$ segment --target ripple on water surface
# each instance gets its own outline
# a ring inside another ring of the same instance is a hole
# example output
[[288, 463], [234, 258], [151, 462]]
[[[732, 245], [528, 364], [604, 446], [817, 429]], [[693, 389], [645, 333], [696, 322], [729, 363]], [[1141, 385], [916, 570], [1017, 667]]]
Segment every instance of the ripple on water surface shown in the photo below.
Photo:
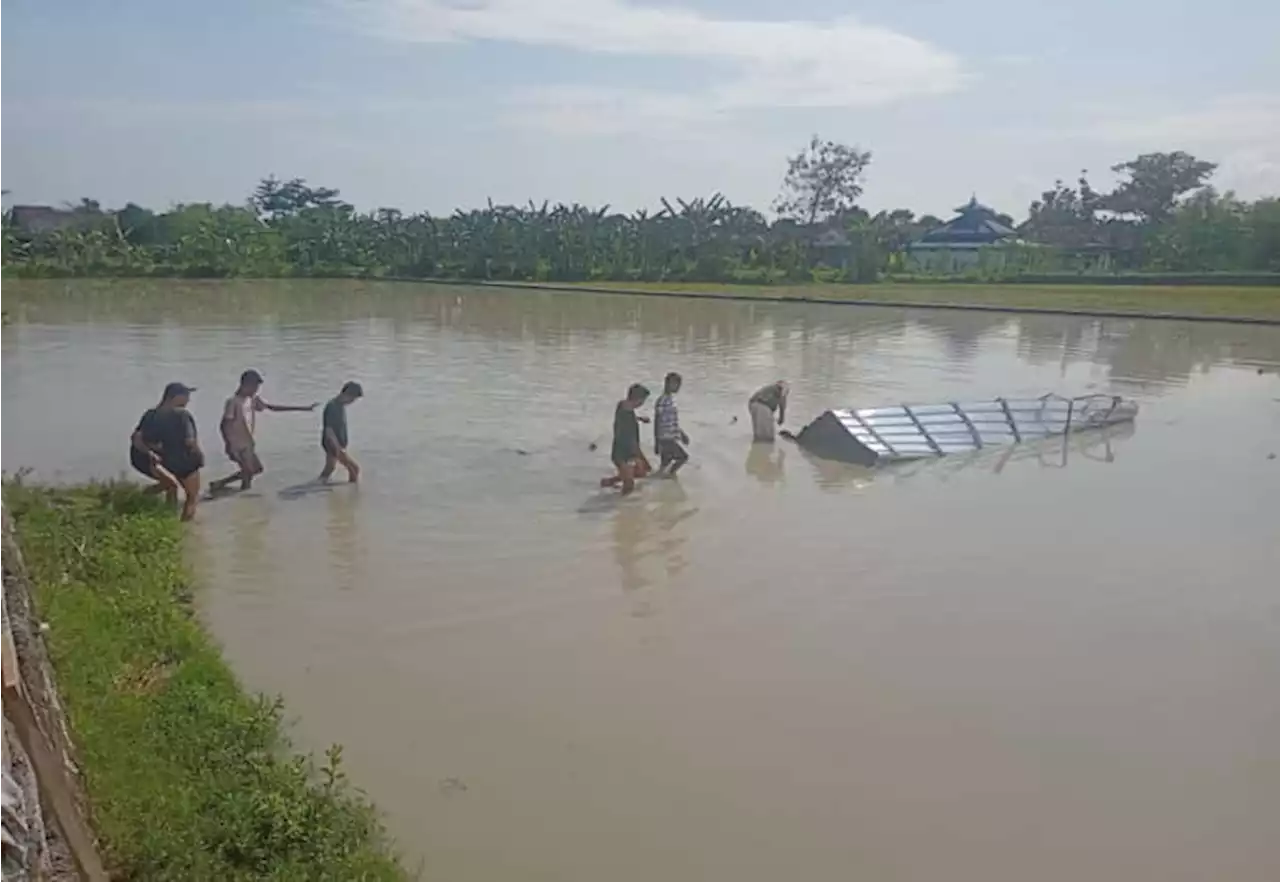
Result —
[[[265, 398], [283, 403], [322, 401], [357, 377], [367, 396], [350, 410], [353, 449], [366, 467], [361, 486], [279, 495], [314, 477], [321, 463], [316, 415], [262, 414], [258, 444], [268, 469], [253, 493], [207, 504], [189, 542], [205, 615], [244, 679], [286, 697], [304, 745], [344, 742], [352, 777], [376, 799], [410, 856], [447, 879], [885, 879], [1274, 881], [1280, 860], [1273, 819], [1280, 815], [1280, 628], [1272, 587], [1278, 563], [1273, 500], [1280, 498], [1279, 328], [514, 292], [349, 283], [8, 286], [3, 348], [4, 464], [67, 480], [122, 471], [132, 422], [170, 378], [200, 386], [193, 405], [215, 473], [223, 469], [215, 431], [221, 402], [246, 366], [266, 373]], [[778, 376], [792, 381], [791, 423], [798, 425], [830, 406], [1115, 391], [1141, 401], [1138, 423], [1109, 432], [873, 472], [816, 461], [792, 447], [750, 445], [745, 396]], [[672, 368], [686, 377], [679, 404], [694, 458], [678, 482], [651, 483], [627, 501], [601, 493], [613, 403], [637, 379], [655, 388]]]

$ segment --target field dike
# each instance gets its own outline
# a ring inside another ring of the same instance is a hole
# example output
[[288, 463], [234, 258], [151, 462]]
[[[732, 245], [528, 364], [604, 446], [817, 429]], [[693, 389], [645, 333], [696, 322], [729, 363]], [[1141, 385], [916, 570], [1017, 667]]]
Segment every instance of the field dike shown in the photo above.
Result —
[[[407, 880], [373, 807], [346, 782], [336, 745], [318, 762], [292, 753], [282, 731], [280, 703], [244, 692], [192, 612], [190, 582], [182, 560], [182, 528], [171, 512], [130, 484], [102, 484], [52, 489], [10, 482], [4, 486], [5, 704], [5, 879], [77, 879], [76, 863], [100, 861], [111, 878], [163, 882]], [[19, 734], [39, 749], [26, 751]]]

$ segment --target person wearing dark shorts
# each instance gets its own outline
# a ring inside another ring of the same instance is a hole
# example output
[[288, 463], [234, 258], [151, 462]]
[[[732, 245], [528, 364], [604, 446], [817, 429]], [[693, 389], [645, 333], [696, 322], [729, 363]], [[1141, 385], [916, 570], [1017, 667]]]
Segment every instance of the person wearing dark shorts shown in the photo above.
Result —
[[164, 491], [171, 502], [176, 503], [178, 487], [183, 489], [182, 520], [194, 518], [200, 490], [200, 470], [204, 464], [204, 456], [199, 446], [197, 428], [193, 417], [186, 408], [194, 388], [181, 383], [170, 383], [165, 388], [160, 405], [144, 413], [131, 438], [130, 461], [134, 468], [156, 481], [156, 489]]
[[261, 412], [296, 412], [313, 411], [319, 403], [302, 406], [270, 404], [258, 395], [265, 380], [260, 372], [250, 369], [242, 373], [235, 394], [226, 400], [220, 425], [220, 430], [227, 456], [238, 469], [228, 476], [209, 483], [210, 494], [215, 493], [238, 481], [242, 490], [249, 489], [255, 476], [263, 472], [264, 467], [256, 451], [256, 415]]
[[153, 449], [144, 438], [144, 429], [146, 435], [153, 435], [152, 427], [157, 409], [152, 407], [142, 415], [131, 437], [130, 450], [130, 464], [139, 473], [156, 482], [147, 488], [147, 492], [165, 492], [171, 503], [176, 504], [179, 484], [176, 478], [161, 465], [161, 456], [158, 449]]
[[321, 447], [325, 454], [325, 463], [319, 478], [321, 482], [328, 482], [337, 464], [341, 463], [347, 471], [349, 483], [358, 483], [360, 467], [347, 451], [349, 441], [346, 412], [347, 406], [364, 396], [361, 384], [350, 380], [342, 388], [339, 394], [329, 401], [323, 410], [322, 421]]
[[655, 403], [654, 420], [656, 451], [660, 459], [658, 473], [674, 476], [688, 460], [688, 454], [681, 444], [689, 444], [689, 438], [680, 427], [677, 407], [674, 398], [682, 386], [682, 378], [679, 373], [671, 372], [664, 378], [664, 390]]
[[601, 480], [602, 487], [620, 486], [623, 496], [634, 492], [636, 479], [645, 477], [652, 469], [642, 450], [639, 429], [639, 421], [648, 419], [637, 416], [636, 410], [648, 399], [649, 390], [641, 384], [633, 384], [628, 390], [626, 398], [618, 403], [615, 410], [611, 459], [617, 471], [616, 475]]

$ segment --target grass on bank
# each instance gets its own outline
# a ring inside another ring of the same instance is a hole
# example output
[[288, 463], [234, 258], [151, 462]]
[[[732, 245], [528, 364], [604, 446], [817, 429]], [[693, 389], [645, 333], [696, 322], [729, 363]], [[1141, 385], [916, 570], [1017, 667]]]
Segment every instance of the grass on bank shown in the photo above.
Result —
[[811, 300], [881, 301], [906, 305], [941, 304], [1090, 311], [1147, 313], [1280, 319], [1280, 287], [1238, 286], [1007, 284], [969, 284], [883, 283], [863, 285], [820, 283], [789, 285], [730, 285], [711, 283], [590, 282], [580, 287], [609, 288], [659, 293], [666, 292], [708, 296], [754, 297]]
[[211, 641], [193, 617], [177, 518], [134, 487], [117, 483], [54, 490], [8, 482], [3, 492], [34, 587], [36, 604], [50, 628], [47, 638], [61, 694], [79, 754], [93, 818], [114, 878], [162, 882], [258, 880], [301, 882], [405, 879], [372, 807], [347, 786], [340, 767], [340, 749], [332, 747], [319, 769], [306, 757], [291, 756], [281, 732], [280, 705], [243, 692]]

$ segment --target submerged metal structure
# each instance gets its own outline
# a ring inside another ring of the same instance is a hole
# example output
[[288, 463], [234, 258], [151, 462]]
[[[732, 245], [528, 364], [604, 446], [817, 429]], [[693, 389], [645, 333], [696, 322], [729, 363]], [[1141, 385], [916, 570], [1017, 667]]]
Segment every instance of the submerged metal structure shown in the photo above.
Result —
[[1069, 398], [1050, 393], [1035, 399], [998, 399], [982, 402], [953, 402], [931, 405], [901, 405], [862, 409], [828, 410], [792, 437], [800, 446], [819, 457], [867, 466], [950, 455], [1000, 445], [1060, 436], [1135, 420], [1138, 404], [1119, 396], [1099, 394]]

